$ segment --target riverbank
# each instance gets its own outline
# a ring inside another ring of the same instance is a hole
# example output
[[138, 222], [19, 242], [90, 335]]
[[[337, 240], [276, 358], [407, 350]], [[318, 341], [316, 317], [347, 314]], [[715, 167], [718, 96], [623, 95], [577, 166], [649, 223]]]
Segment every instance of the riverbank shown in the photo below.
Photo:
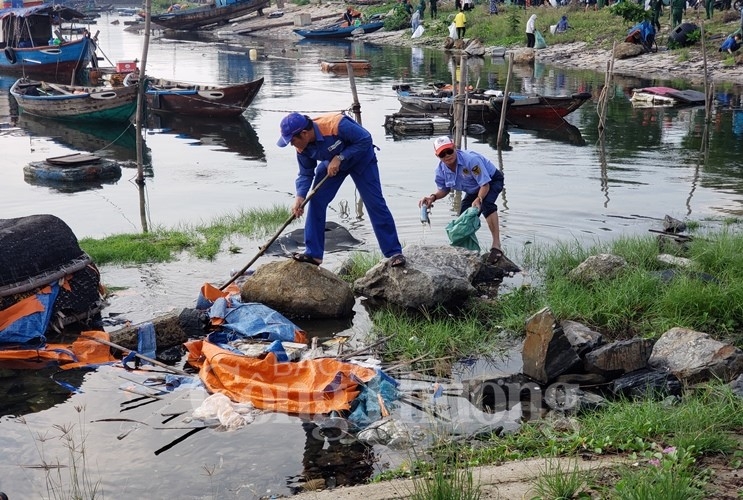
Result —
[[[668, 28], [664, 27], [658, 35], [659, 49], [657, 53], [647, 53], [628, 59], [614, 60], [614, 74], [655, 79], [684, 79], [695, 85], [703, 85], [705, 60], [700, 46], [696, 46], [674, 51], [666, 49], [662, 42], [668, 35]], [[300, 37], [293, 32], [295, 19], [301, 14], [310, 15], [313, 27], [323, 26], [341, 17], [345, 3], [324, 3], [303, 5], [288, 4], [281, 10], [285, 15], [275, 19], [251, 16], [233, 23], [226, 29], [222, 27], [218, 28], [219, 34], [248, 35], [299, 41]], [[603, 72], [611, 58], [611, 49], [602, 48], [599, 44], [578, 41], [566, 43], [554, 43], [560, 39], [548, 37], [548, 47], [535, 51], [534, 57], [537, 61], [557, 66]], [[384, 30], [364, 35], [359, 38], [370, 43], [401, 46], [415, 46], [444, 49], [444, 37], [426, 35], [413, 40], [409, 29], [389, 32]], [[724, 60], [715, 51], [715, 56], [708, 56], [706, 63], [710, 81], [718, 83], [743, 84], [743, 65], [726, 66]], [[507, 47], [507, 52], [520, 52], [526, 50], [522, 46]], [[537, 8], [533, 11], [538, 12], [545, 8]]]

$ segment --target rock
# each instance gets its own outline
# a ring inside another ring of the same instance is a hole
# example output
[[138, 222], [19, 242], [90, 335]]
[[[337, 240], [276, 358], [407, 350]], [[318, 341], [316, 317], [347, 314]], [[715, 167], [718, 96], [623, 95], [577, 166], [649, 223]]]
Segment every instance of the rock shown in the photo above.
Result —
[[[150, 320], [155, 329], [157, 341], [157, 350], [164, 349], [182, 344], [188, 340], [189, 336], [181, 325], [179, 320], [179, 316], [174, 313], [168, 313]], [[131, 350], [136, 350], [138, 346], [138, 330], [143, 324], [132, 325], [110, 333], [110, 341]]]
[[683, 222], [668, 215], [665, 215], [663, 222], [664, 231], [676, 234], [679, 233], [684, 232], [687, 228], [686, 224]]
[[616, 59], [625, 59], [635, 57], [643, 53], [643, 49], [642, 45], [626, 42], [622, 42], [617, 44], [615, 48], [614, 53]]
[[523, 369], [523, 374], [541, 383], [547, 383], [562, 374], [570, 371], [581, 364], [581, 359], [572, 347], [563, 330], [557, 323], [549, 308], [544, 308], [538, 312], [526, 321], [526, 338], [522, 349]]
[[615, 394], [631, 398], [644, 399], [651, 397], [655, 397], [680, 396], [682, 391], [681, 383], [673, 374], [650, 369], [643, 369], [628, 373], [614, 380], [612, 389]]
[[635, 338], [630, 340], [616, 342], [608, 344], [588, 353], [585, 357], [585, 366], [587, 371], [604, 375], [610, 377], [646, 368], [653, 348], [653, 341], [648, 339]]
[[259, 302], [280, 312], [288, 317], [327, 318], [344, 318], [352, 315], [355, 298], [350, 286], [333, 273], [321, 267], [306, 263], [301, 263], [288, 258], [287, 260], [268, 263], [260, 267], [241, 287], [241, 299], [245, 302]]
[[482, 43], [482, 41], [476, 38], [474, 38], [469, 40], [469, 41], [464, 48], [464, 52], [471, 56], [476, 56], [481, 57], [485, 55], [486, 50]]
[[368, 271], [365, 276], [357, 280], [353, 286], [354, 292], [369, 298], [381, 300], [407, 308], [432, 308], [440, 306], [447, 308], [459, 306], [468, 298], [477, 292], [471, 283], [480, 269], [481, 263], [478, 253], [458, 247], [444, 246], [409, 246], [404, 249], [407, 262], [404, 267], [390, 268], [385, 260]]
[[535, 60], [535, 50], [530, 48], [523, 48], [519, 49], [512, 50], [514, 64], [532, 64]]
[[628, 267], [627, 263], [622, 257], [610, 254], [600, 254], [589, 257], [575, 268], [569, 272], [569, 278], [580, 283], [586, 284], [601, 280], [611, 279], [617, 276], [621, 272]]
[[582, 324], [574, 321], [566, 320], [561, 322], [561, 326], [568, 340], [575, 351], [581, 356], [598, 347], [604, 343], [602, 335]]
[[649, 365], [655, 369], [669, 371], [684, 383], [696, 383], [712, 379], [720, 379], [726, 381], [732, 380], [743, 372], [743, 351], [731, 345], [710, 338], [708, 334], [680, 327], [676, 327], [665, 332], [656, 342], [649, 360]]

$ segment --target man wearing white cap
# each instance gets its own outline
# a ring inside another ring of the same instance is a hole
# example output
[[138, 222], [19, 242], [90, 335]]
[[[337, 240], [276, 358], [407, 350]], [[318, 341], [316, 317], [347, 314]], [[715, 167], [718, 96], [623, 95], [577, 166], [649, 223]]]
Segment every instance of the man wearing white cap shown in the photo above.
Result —
[[295, 217], [303, 215], [302, 204], [307, 196], [311, 185], [316, 185], [327, 176], [326, 180], [309, 201], [305, 231], [305, 253], [294, 253], [293, 258], [298, 261], [318, 265], [322, 263], [325, 246], [325, 228], [327, 207], [337, 193], [342, 183], [348, 176], [352, 178], [366, 207], [376, 238], [384, 256], [389, 258], [388, 265], [392, 267], [404, 266], [406, 262], [399, 240], [394, 220], [383, 196], [377, 160], [371, 135], [366, 129], [345, 115], [340, 113], [322, 115], [314, 118], [295, 112], [284, 117], [280, 125], [281, 136], [277, 143], [280, 148], [290, 144], [295, 147], [299, 170], [295, 184], [296, 196], [292, 211]]
[[471, 207], [478, 208], [485, 218], [492, 237], [492, 245], [486, 261], [498, 267], [508, 274], [519, 272], [519, 268], [504, 255], [501, 246], [496, 200], [503, 188], [504, 182], [503, 173], [488, 159], [475, 151], [457, 150], [451, 138], [444, 136], [434, 139], [434, 152], [440, 160], [436, 168], [435, 179], [437, 191], [419, 200], [419, 207], [425, 205], [430, 207], [436, 200], [446, 197], [451, 190], [463, 191], [465, 195], [461, 203], [460, 215]]

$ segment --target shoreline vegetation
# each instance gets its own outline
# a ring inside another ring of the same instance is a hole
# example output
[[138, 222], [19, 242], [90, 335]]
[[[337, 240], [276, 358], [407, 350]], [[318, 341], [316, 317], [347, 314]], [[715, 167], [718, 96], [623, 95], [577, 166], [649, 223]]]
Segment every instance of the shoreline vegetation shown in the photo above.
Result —
[[[417, 372], [444, 376], [452, 359], [498, 353], [501, 345], [523, 339], [525, 319], [546, 306], [561, 320], [577, 320], [600, 332], [608, 342], [637, 337], [654, 340], [671, 327], [680, 326], [700, 331], [739, 348], [743, 346], [743, 221], [733, 219], [721, 221], [687, 221], [691, 240], [677, 250], [694, 264], [678, 278], [663, 284], [657, 274], [674, 266], [658, 259], [659, 242], [654, 236], [625, 238], [586, 249], [575, 243], [529, 249], [520, 259], [536, 284], [511, 290], [495, 299], [474, 298], [456, 314], [446, 311], [409, 312], [382, 309], [372, 314], [372, 338], [389, 338], [379, 355], [387, 362], [408, 364]], [[516, 468], [521, 460], [541, 458], [546, 465], [524, 485], [534, 498], [684, 498], [726, 498], [721, 494], [741, 488], [739, 474], [743, 459], [743, 399], [721, 380], [687, 387], [682, 398], [672, 401], [650, 395], [637, 400], [618, 399], [599, 409], [576, 414], [551, 412], [546, 417], [524, 422], [516, 433], [496, 433], [464, 440], [439, 435], [436, 448], [419, 453], [406, 464], [379, 476], [379, 480], [409, 478], [413, 490], [405, 495], [420, 498], [488, 498], [491, 486], [478, 480], [477, 466], [510, 463]], [[616, 278], [585, 286], [570, 281], [568, 272], [588, 257], [600, 253], [618, 254], [628, 262], [630, 271]], [[265, 231], [283, 212], [279, 209], [242, 214], [234, 219], [251, 221], [244, 234]], [[116, 257], [87, 238], [80, 243], [95, 261], [127, 262], [131, 247], [123, 246]], [[348, 280], [358, 278], [376, 263], [365, 254], [352, 254], [344, 268], [355, 270]], [[147, 235], [118, 236], [138, 241], [172, 239], [172, 231], [161, 229]], [[230, 226], [224, 217], [200, 229], [200, 234], [225, 234]], [[577, 462], [609, 459], [618, 461], [600, 471], [584, 471]], [[714, 279], [702, 282], [697, 277], [703, 274]], [[449, 496], [454, 489], [463, 495]]]
[[[481, 0], [466, 14], [468, 19], [465, 40], [478, 38], [485, 47], [501, 47], [523, 55], [526, 51], [525, 26], [530, 15], [537, 14], [536, 26], [546, 40], [547, 48], [535, 50], [533, 56], [536, 61], [577, 69], [588, 69], [604, 72], [610, 60], [614, 44], [621, 44], [627, 36], [629, 29], [650, 14], [634, 2], [619, 2], [631, 8], [606, 7], [595, 10], [585, 10], [585, 4], [574, 1], [567, 5], [555, 7], [544, 5], [526, 8], [498, 3], [498, 15], [489, 15], [488, 3]], [[733, 10], [715, 10], [711, 20], [705, 20], [704, 4], [700, 1], [697, 8], [688, 7], [683, 14], [683, 23], [693, 23], [704, 28], [704, 52], [701, 34], [692, 38], [696, 41], [689, 47], [679, 47], [668, 41], [672, 31], [670, 7], [664, 7], [660, 18], [661, 28], [656, 36], [658, 51], [624, 59], [615, 59], [614, 74], [672, 81], [672, 85], [688, 87], [685, 81], [698, 85], [703, 84], [705, 63], [709, 81], [724, 86], [743, 84], [743, 51], [734, 55], [717, 52], [725, 37], [734, 33], [741, 25], [740, 12]], [[349, 2], [366, 17], [378, 14], [386, 14], [385, 28], [380, 31], [363, 35], [361, 39], [370, 43], [409, 46], [417, 46], [443, 50], [455, 12], [453, 1], [438, 2], [438, 17], [431, 20], [428, 2], [422, 20], [424, 35], [413, 40], [409, 19], [398, 15], [397, 1], [368, 5], [359, 5]], [[339, 20], [347, 4], [340, 2], [312, 2], [301, 0], [281, 8], [285, 15], [277, 20], [254, 16], [237, 20], [228, 27], [222, 26], [214, 28], [214, 36], [245, 35], [299, 41], [291, 21], [301, 13], [311, 14], [314, 27], [334, 22], [333, 12]], [[550, 26], [556, 24], [564, 14], [568, 17], [570, 28], [564, 33], [550, 34]], [[415, 9], [419, 2], [410, 0]]]

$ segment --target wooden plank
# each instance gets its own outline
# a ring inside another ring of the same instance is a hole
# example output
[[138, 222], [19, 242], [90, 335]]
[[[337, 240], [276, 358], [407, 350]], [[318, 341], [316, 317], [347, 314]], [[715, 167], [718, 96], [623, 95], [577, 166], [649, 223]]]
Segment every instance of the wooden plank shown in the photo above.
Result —
[[93, 154], [85, 153], [75, 153], [73, 154], [48, 158], [45, 161], [50, 164], [64, 166], [74, 166], [97, 162], [101, 160], [100, 157]]

